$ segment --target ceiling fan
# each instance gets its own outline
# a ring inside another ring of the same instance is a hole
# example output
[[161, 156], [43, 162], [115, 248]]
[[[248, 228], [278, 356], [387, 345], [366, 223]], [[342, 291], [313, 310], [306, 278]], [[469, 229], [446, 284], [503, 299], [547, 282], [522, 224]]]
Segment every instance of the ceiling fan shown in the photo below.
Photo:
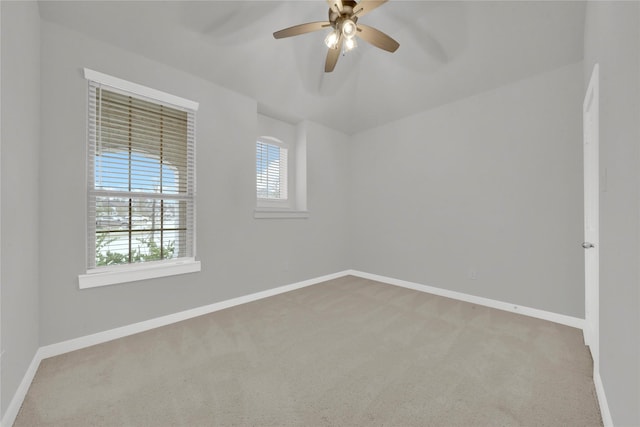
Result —
[[333, 72], [338, 59], [340, 52], [347, 52], [357, 47], [356, 36], [383, 50], [394, 52], [398, 49], [399, 43], [384, 33], [372, 27], [362, 24], [358, 24], [358, 19], [385, 3], [388, 0], [362, 0], [358, 2], [351, 0], [327, 0], [330, 6], [329, 12], [329, 21], [311, 22], [290, 27], [273, 33], [274, 37], [277, 39], [295, 36], [320, 30], [331, 27], [332, 31], [325, 37], [325, 44], [329, 47], [325, 63], [325, 72]]

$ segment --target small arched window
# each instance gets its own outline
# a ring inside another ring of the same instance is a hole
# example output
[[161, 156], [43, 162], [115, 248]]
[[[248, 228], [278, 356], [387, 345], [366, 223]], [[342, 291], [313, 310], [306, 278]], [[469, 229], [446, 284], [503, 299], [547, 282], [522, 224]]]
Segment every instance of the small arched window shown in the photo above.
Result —
[[288, 198], [288, 148], [286, 144], [274, 137], [262, 136], [257, 139], [256, 150], [256, 192], [258, 201], [281, 203], [287, 202]]
[[259, 113], [257, 117], [256, 162], [256, 207], [254, 213], [254, 218], [307, 218], [306, 203], [306, 143], [307, 125], [305, 121], [295, 125]]

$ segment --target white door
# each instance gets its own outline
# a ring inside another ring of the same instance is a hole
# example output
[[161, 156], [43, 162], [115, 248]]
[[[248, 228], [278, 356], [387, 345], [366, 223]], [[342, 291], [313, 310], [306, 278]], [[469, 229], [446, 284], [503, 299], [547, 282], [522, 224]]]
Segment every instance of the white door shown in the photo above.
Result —
[[583, 108], [584, 181], [584, 241], [583, 245], [585, 258], [585, 342], [590, 348], [594, 363], [594, 372], [599, 372], [599, 67], [597, 63], [593, 70], [585, 97]]

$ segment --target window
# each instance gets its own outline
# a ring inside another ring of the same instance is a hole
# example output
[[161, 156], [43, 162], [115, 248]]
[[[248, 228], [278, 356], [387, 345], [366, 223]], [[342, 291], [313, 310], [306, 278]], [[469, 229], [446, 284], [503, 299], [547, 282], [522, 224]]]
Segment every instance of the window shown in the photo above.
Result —
[[[162, 93], [139, 87], [156, 98], [136, 91], [137, 85], [130, 84], [110, 85], [103, 82], [99, 73], [92, 72], [97, 79], [89, 79], [89, 127], [88, 155], [87, 276], [81, 278], [81, 288], [194, 271], [195, 260], [195, 109], [163, 101]], [[117, 278], [91, 277], [93, 273], [116, 273]], [[104, 76], [108, 82], [123, 83], [117, 79]], [[124, 86], [135, 90], [124, 90], [117, 86]], [[141, 267], [148, 271], [140, 275]]]
[[264, 204], [272, 201], [275, 206], [279, 203], [286, 205], [288, 198], [288, 149], [283, 142], [274, 138], [262, 137], [257, 140], [256, 149], [256, 182], [257, 198]]
[[258, 113], [257, 126], [259, 134], [256, 141], [256, 207], [253, 217], [266, 219], [287, 218], [308, 218], [306, 207], [306, 122], [295, 125]]

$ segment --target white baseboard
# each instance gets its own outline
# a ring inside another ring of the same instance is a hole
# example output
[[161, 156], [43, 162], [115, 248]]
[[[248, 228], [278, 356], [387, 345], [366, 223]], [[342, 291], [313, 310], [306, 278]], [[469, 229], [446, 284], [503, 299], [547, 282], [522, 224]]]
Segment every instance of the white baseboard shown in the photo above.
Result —
[[359, 277], [389, 284], [423, 292], [493, 308], [520, 314], [553, 322], [581, 329], [585, 326], [585, 321], [582, 319], [537, 309], [481, 297], [463, 293], [430, 286], [402, 280], [354, 270], [349, 270], [348, 274]]
[[291, 291], [344, 276], [348, 273], [344, 271], [287, 285], [207, 305], [152, 319], [101, 332], [45, 346], [40, 348], [43, 358], [51, 357], [131, 335], [204, 315], [228, 308]]
[[594, 369], [593, 377], [597, 398], [599, 405], [604, 427], [612, 427], [614, 426], [611, 415], [606, 396], [604, 388], [600, 374], [598, 370]]
[[[255, 293], [168, 315], [97, 333], [41, 347], [37, 351], [21, 383], [0, 423], [0, 427], [8, 427], [13, 424], [41, 361], [44, 359], [153, 329], [239, 305], [302, 288], [345, 276], [350, 275], [463, 301], [542, 319], [582, 329], [584, 328], [584, 319], [577, 318], [462, 293], [354, 270], [346, 270], [340, 272], [319, 277]], [[612, 426], [611, 419], [599, 374], [594, 380], [605, 426]]]
[[16, 418], [39, 366], [42, 359], [40, 348], [38, 349], [25, 373], [22, 380], [11, 401], [8, 406], [6, 411], [0, 423], [0, 427], [8, 427], [12, 426]]

